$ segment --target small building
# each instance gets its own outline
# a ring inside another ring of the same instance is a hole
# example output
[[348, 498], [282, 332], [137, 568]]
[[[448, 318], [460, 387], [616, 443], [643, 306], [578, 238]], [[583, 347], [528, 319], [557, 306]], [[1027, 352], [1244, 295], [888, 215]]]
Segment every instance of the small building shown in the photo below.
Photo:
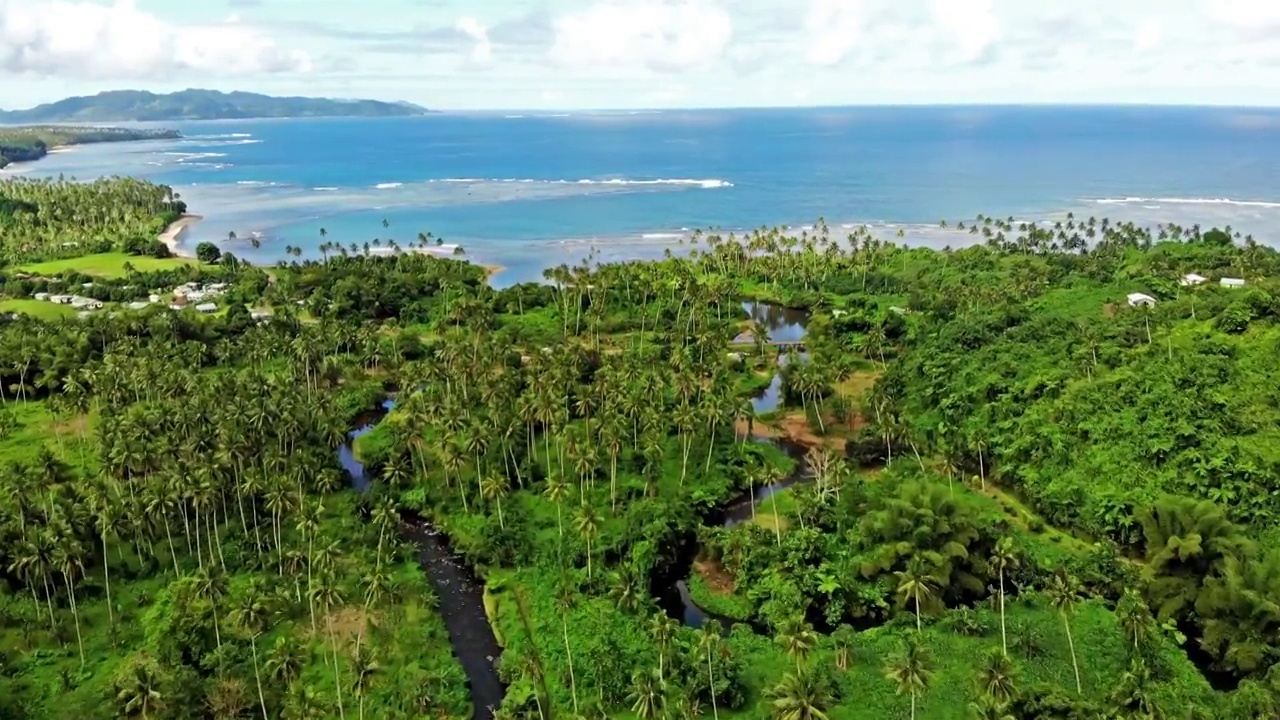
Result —
[[160, 302], [161, 298], [158, 294], [150, 294], [148, 297], [148, 301], [151, 303], [155, 303]]
[[183, 310], [185, 306], [177, 303], [173, 303], [168, 306], [170, 310], [175, 311], [179, 311]]
[[39, 292], [33, 296], [35, 300], [40, 301], [48, 301], [50, 297], [50, 294], [46, 292]]
[[91, 288], [95, 285], [94, 284], [93, 282], [86, 282], [81, 285], [82, 288], [87, 289]]
[[1220, 279], [1220, 286], [1226, 288], [1237, 288], [1244, 287], [1246, 284], [1245, 280], [1240, 278], [1227, 278], [1225, 277]]
[[135, 310], [135, 311], [144, 309], [150, 306], [151, 303], [146, 301], [136, 301], [128, 304], [126, 307], [131, 310]]
[[1149, 295], [1141, 293], [1132, 293], [1127, 296], [1128, 304], [1132, 307], [1154, 307], [1156, 304], [1156, 299]]
[[213, 303], [204, 303], [196, 305], [195, 309], [199, 312], [205, 314], [213, 313], [217, 311], [217, 305]]
[[1185, 275], [1181, 278], [1180, 283], [1183, 286], [1196, 286], [1202, 284], [1208, 280], [1205, 277], [1195, 273], [1190, 273]]
[[55, 304], [70, 304], [72, 300], [72, 296], [58, 294], [49, 296], [49, 301]]
[[258, 321], [265, 321], [270, 319], [273, 317], [273, 313], [268, 310], [255, 310], [250, 312], [251, 320]]
[[100, 309], [104, 306], [103, 302], [90, 298], [79, 296], [73, 296], [69, 304], [76, 308], [88, 310], [95, 310]]

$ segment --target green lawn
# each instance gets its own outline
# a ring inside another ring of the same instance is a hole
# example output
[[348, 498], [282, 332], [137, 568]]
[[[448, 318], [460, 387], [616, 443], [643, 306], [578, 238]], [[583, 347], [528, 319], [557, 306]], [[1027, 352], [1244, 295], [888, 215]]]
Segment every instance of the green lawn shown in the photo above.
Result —
[[0, 313], [16, 312], [28, 315], [43, 320], [54, 320], [67, 317], [73, 317], [77, 311], [69, 305], [60, 305], [45, 301], [39, 301], [31, 299], [10, 299], [8, 300], [0, 300]]
[[174, 258], [160, 259], [142, 256], [133, 256], [122, 253], [104, 253], [32, 264], [20, 267], [21, 271], [46, 275], [54, 275], [72, 271], [105, 278], [116, 278], [125, 276], [125, 263], [131, 264], [137, 271], [144, 272], [167, 270], [190, 265], [197, 265], [198, 261], [187, 258]]

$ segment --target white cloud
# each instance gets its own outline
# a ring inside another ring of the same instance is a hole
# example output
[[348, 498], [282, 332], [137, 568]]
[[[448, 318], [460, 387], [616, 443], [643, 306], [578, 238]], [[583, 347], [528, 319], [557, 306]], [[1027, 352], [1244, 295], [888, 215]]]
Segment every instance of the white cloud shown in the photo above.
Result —
[[831, 66], [841, 63], [863, 35], [863, 6], [861, 0], [812, 0], [805, 18], [804, 27], [807, 46], [806, 58], [810, 63], [821, 66]]
[[1159, 47], [1163, 39], [1163, 29], [1161, 23], [1153, 18], [1145, 18], [1135, 27], [1132, 43], [1132, 49], [1135, 54], [1146, 54]]
[[175, 26], [137, 8], [133, 0], [119, 0], [111, 5], [77, 1], [0, 0], [0, 68], [11, 72], [93, 79], [163, 77], [184, 69], [221, 76], [242, 76], [280, 72], [307, 72], [313, 67], [309, 56], [299, 51], [286, 51], [250, 27], [234, 22], [197, 26]]
[[1206, 0], [1206, 5], [1209, 15], [1218, 22], [1236, 29], [1250, 35], [1262, 35], [1280, 32], [1280, 4], [1272, 0]]
[[936, 29], [944, 35], [944, 41], [954, 47], [957, 52], [956, 60], [961, 63], [977, 62], [987, 57], [1000, 36], [1001, 24], [994, 11], [992, 0], [933, 0], [933, 15]]
[[721, 6], [702, 0], [606, 0], [579, 11], [571, 12], [556, 19], [554, 23], [555, 39], [550, 56], [559, 63], [575, 67], [644, 67], [667, 70], [683, 69], [702, 65], [722, 57], [732, 37], [733, 25], [729, 14]]
[[474, 43], [470, 57], [472, 62], [485, 63], [492, 58], [492, 45], [490, 41], [487, 28], [474, 18], [470, 17], [459, 18], [454, 28], [469, 37]]

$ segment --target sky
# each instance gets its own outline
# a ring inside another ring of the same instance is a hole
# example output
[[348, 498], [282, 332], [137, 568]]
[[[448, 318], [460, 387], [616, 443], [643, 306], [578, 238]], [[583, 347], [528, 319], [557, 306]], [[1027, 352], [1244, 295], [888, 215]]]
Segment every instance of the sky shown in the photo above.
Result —
[[1280, 0], [780, 0], [0, 0], [0, 107], [11, 109], [108, 89], [145, 89], [162, 92], [194, 87], [287, 94], [405, 100], [442, 110], [718, 107], [895, 104], [1143, 103], [1280, 106]]

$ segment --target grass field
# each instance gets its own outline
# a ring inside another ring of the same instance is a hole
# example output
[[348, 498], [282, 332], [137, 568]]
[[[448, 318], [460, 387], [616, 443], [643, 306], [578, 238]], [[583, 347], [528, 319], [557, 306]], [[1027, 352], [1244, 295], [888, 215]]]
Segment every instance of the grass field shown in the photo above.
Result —
[[53, 275], [73, 271], [87, 275], [108, 278], [125, 277], [125, 263], [132, 265], [135, 270], [142, 272], [168, 270], [184, 266], [198, 265], [198, 261], [187, 258], [174, 258], [160, 259], [142, 256], [133, 256], [122, 253], [104, 253], [73, 258], [57, 260], [23, 266], [17, 269], [26, 272], [47, 275]]
[[43, 320], [54, 320], [67, 317], [73, 317], [77, 311], [69, 305], [59, 305], [49, 302], [30, 299], [10, 299], [8, 300], [0, 300], [0, 313], [16, 312], [28, 315]]

